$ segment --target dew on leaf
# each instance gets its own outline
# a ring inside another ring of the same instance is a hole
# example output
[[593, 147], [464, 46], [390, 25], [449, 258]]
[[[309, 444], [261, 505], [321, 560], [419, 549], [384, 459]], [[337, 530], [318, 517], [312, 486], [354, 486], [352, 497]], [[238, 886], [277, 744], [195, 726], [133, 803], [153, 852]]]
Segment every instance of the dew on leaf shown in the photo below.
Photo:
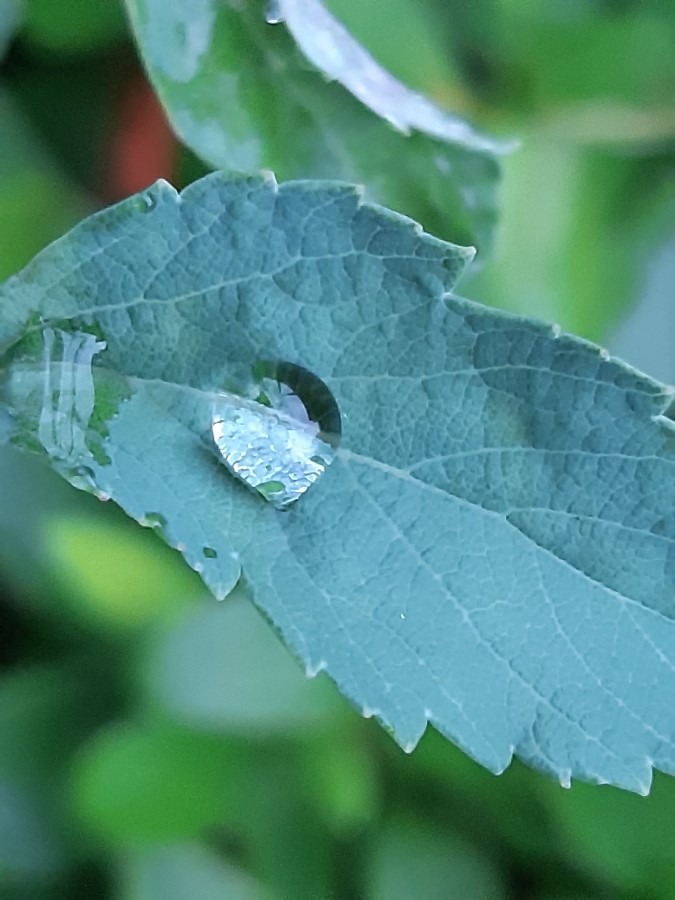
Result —
[[208, 559], [214, 559], [218, 557], [217, 551], [213, 548], [204, 546], [202, 550], [204, 557]]
[[308, 370], [290, 363], [261, 361], [254, 368], [254, 375], [258, 388], [255, 399], [237, 398], [235, 403], [229, 394], [216, 399], [213, 406], [212, 433], [223, 463], [234, 476], [278, 509], [285, 509], [300, 498], [321, 476], [332, 461], [340, 437], [341, 425], [337, 404], [329, 388]]
[[272, 24], [280, 24], [283, 20], [283, 16], [279, 0], [269, 0], [265, 16], [267, 23]]
[[159, 513], [155, 512], [147, 512], [143, 519], [143, 524], [149, 527], [158, 528], [166, 527], [167, 522], [166, 517]]
[[157, 199], [155, 195], [149, 191], [148, 191], [139, 195], [139, 210], [144, 213], [147, 213], [153, 210], [157, 204]]

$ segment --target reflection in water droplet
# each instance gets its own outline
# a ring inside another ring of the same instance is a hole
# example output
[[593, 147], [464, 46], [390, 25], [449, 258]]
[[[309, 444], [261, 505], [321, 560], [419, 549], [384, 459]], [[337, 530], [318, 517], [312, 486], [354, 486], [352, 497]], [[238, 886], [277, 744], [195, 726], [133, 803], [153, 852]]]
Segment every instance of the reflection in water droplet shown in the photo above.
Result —
[[308, 370], [292, 364], [263, 361], [255, 366], [253, 373], [260, 388], [256, 400], [250, 400], [224, 395], [213, 404], [212, 433], [223, 462], [230, 472], [248, 486], [254, 489], [277, 509], [285, 509], [302, 496], [320, 477], [332, 461], [340, 438], [341, 424], [337, 404], [328, 387]]
[[51, 458], [79, 468], [79, 463], [90, 456], [86, 443], [87, 428], [94, 409], [95, 395], [92, 367], [93, 357], [107, 346], [88, 333], [77, 332], [70, 334], [57, 329], [45, 328], [43, 332], [44, 347], [43, 358], [43, 399], [38, 426], [38, 439]]

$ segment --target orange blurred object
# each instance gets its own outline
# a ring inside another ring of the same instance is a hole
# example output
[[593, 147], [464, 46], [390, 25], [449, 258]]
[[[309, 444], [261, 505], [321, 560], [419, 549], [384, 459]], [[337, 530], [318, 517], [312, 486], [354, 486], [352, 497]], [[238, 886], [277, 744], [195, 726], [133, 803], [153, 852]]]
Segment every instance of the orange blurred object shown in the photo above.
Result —
[[108, 201], [116, 201], [141, 190], [161, 177], [171, 181], [174, 173], [177, 154], [177, 143], [156, 95], [142, 73], [138, 72], [130, 77], [122, 92], [117, 118], [117, 125], [112, 138], [108, 169], [104, 182], [104, 192]]

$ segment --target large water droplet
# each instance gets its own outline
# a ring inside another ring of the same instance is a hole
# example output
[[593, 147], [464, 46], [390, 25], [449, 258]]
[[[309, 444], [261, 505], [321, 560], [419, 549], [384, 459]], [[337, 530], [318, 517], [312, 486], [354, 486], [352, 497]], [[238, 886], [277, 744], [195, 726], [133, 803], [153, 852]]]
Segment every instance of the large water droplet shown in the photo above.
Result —
[[255, 400], [223, 395], [214, 402], [212, 421], [212, 433], [224, 464], [231, 473], [278, 509], [285, 509], [300, 498], [319, 479], [333, 459], [341, 431], [340, 415], [335, 399], [327, 386], [308, 370], [290, 363], [275, 363], [264, 361], [254, 367], [254, 377], [259, 389]]

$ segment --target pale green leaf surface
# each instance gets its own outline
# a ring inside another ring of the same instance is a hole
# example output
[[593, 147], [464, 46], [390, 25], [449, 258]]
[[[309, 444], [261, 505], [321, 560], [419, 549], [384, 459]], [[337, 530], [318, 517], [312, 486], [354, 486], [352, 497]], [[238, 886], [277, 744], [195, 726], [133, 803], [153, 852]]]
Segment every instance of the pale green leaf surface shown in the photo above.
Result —
[[[80, 486], [94, 485], [145, 524], [158, 524], [218, 597], [225, 596], [240, 576], [311, 674], [324, 668], [366, 714], [375, 714], [411, 750], [430, 721], [486, 767], [500, 772], [515, 754], [567, 783], [572, 776], [647, 791], [653, 767], [674, 772], [674, 548], [673, 423], [663, 417], [669, 390], [599, 352], [598, 348], [536, 322], [495, 312], [448, 294], [471, 253], [425, 235], [408, 220], [364, 203], [349, 186], [310, 182], [285, 184], [213, 174], [178, 194], [165, 183], [85, 221], [0, 289], [0, 354], [4, 354], [4, 401], [14, 412], [14, 442], [50, 454], [53, 465]], [[280, 512], [237, 482], [219, 463], [206, 438], [215, 390], [249, 393], [252, 367], [260, 358], [294, 361], [320, 376], [333, 392], [343, 417], [342, 443], [325, 474], [290, 511]]]
[[334, 690], [328, 681], [309, 682], [241, 590], [236, 589], [223, 604], [195, 607], [159, 637], [149, 657], [145, 677], [152, 699], [175, 720], [198, 730], [264, 735], [301, 730], [305, 732], [335, 719], [337, 711]]
[[249, 875], [207, 848], [198, 844], [185, 843], [168, 845], [127, 853], [123, 860], [122, 871], [122, 884], [119, 896], [124, 900], [216, 900], [231, 898], [238, 900], [271, 900], [272, 894]]
[[[270, 168], [281, 178], [337, 178], [364, 184], [370, 199], [411, 215], [440, 236], [477, 244], [484, 250], [490, 246], [496, 218], [496, 189], [500, 171], [495, 155], [507, 146], [482, 136], [462, 120], [437, 108], [421, 95], [411, 91], [382, 69], [317, 0], [300, 3], [284, 0], [278, 8], [287, 25], [271, 25], [265, 21], [266, 3], [260, 0], [242, 4], [226, 0], [126, 0], [132, 26], [151, 79], [176, 131], [183, 141], [212, 166], [250, 172]], [[313, 69], [308, 60], [320, 66], [321, 72]]]
[[400, 817], [384, 824], [369, 864], [367, 896], [375, 900], [407, 900], [414, 896], [423, 897], [427, 900], [443, 900], [463, 897], [475, 900], [497, 900], [506, 896], [505, 888], [489, 859], [483, 856], [471, 845], [442, 830], [438, 825], [422, 828], [415, 818]]
[[0, 0], [0, 59], [3, 57], [10, 43], [21, 23], [23, 10], [20, 0]]

